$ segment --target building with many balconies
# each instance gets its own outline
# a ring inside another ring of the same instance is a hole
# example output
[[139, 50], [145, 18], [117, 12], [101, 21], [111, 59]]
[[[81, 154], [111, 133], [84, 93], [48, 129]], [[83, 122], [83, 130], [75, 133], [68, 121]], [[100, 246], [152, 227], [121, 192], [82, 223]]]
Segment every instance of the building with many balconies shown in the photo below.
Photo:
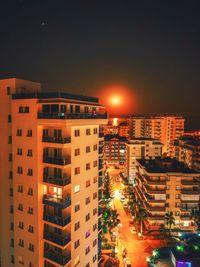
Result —
[[46, 93], [40, 92], [40, 84], [14, 78], [0, 81], [0, 128], [1, 132], [0, 171], [0, 259], [2, 267], [22, 266], [39, 267], [85, 266], [97, 266], [100, 258], [101, 242], [99, 234], [101, 226], [100, 222], [101, 214], [98, 208], [99, 201], [101, 201], [101, 189], [104, 164], [103, 159], [103, 125], [107, 123], [107, 114], [102, 111], [103, 107], [99, 103], [97, 98], [80, 96], [64, 93]]
[[192, 210], [199, 209], [199, 198], [200, 194], [199, 183], [200, 174], [193, 170], [187, 167], [182, 163], [174, 159], [168, 158], [159, 158], [161, 159], [148, 160], [142, 159], [138, 160], [137, 184], [134, 188], [137, 198], [142, 202], [148, 213], [148, 225], [152, 228], [158, 228], [160, 225], [165, 223], [165, 214], [172, 211], [175, 218], [175, 227], [182, 229], [194, 229], [195, 225], [191, 217]]

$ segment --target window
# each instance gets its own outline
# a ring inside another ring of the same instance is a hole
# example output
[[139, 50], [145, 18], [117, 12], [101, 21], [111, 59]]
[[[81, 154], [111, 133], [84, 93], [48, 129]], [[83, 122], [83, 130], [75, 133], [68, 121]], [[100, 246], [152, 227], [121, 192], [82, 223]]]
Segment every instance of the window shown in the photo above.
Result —
[[75, 204], [74, 209], [75, 213], [76, 212], [80, 210], [80, 203], [76, 203], [78, 204]]
[[28, 149], [27, 154], [28, 157], [32, 157], [32, 149]]
[[99, 178], [95, 177], [93, 179], [93, 183], [97, 183], [98, 179]]
[[13, 231], [14, 229], [14, 223], [12, 221], [10, 224], [10, 230]]
[[90, 235], [90, 230], [87, 230], [85, 236], [87, 239]]
[[85, 252], [86, 256], [90, 251], [90, 246], [87, 246]]
[[78, 223], [75, 223], [74, 228], [75, 231], [79, 229], [80, 227], [80, 222], [76, 222]]
[[12, 122], [12, 118], [11, 114], [8, 114], [8, 123], [11, 123]]
[[10, 204], [10, 213], [13, 214], [14, 209], [12, 204], [11, 206]]
[[97, 260], [97, 256], [96, 253], [93, 257], [93, 263]]
[[74, 193], [76, 193], [80, 191], [80, 185], [76, 185], [74, 188]]
[[93, 167], [97, 167], [97, 160], [96, 160], [94, 161], [93, 162]]
[[22, 136], [22, 129], [17, 129], [17, 131], [16, 135], [18, 136]]
[[176, 190], [180, 190], [181, 189], [180, 185], [176, 185]]
[[74, 266], [76, 267], [80, 262], [80, 256], [77, 256], [74, 261]]
[[17, 151], [17, 155], [22, 155], [23, 151], [22, 153], [22, 148], [18, 148]]
[[33, 214], [33, 208], [29, 206], [28, 208], [28, 212], [29, 214]]
[[97, 228], [97, 224], [94, 224], [93, 227], [93, 233]]
[[96, 238], [93, 242], [93, 247], [97, 245], [97, 240]]
[[15, 260], [14, 255], [11, 255], [11, 263], [14, 264], [15, 262]]
[[18, 112], [21, 113], [29, 113], [29, 106], [19, 106], [19, 108]]
[[24, 258], [22, 256], [18, 256], [18, 262], [23, 265], [24, 265]]
[[80, 167], [76, 167], [75, 170], [75, 175], [81, 174], [80, 173]]
[[18, 208], [19, 211], [23, 211], [23, 204], [19, 203]]
[[74, 243], [74, 247], [75, 249], [80, 246], [80, 239], [76, 240]]
[[33, 169], [28, 168], [27, 176], [28, 175], [29, 176], [33, 176]]
[[91, 185], [90, 180], [87, 180], [86, 183], [86, 188], [90, 186]]
[[98, 129], [96, 128], [94, 128], [93, 131], [94, 134], [97, 134], [98, 133]]
[[80, 149], [78, 147], [76, 150], [75, 148], [74, 155], [76, 156], [80, 155]]
[[24, 247], [24, 240], [23, 239], [19, 239], [19, 246]]
[[77, 128], [74, 132], [74, 136], [76, 137], [80, 136], [80, 130], [78, 129]]
[[27, 137], [32, 137], [32, 131], [33, 130], [29, 129], [27, 131]]
[[24, 223], [21, 221], [19, 221], [18, 226], [18, 228], [23, 229], [24, 229]]
[[86, 170], [89, 170], [91, 168], [90, 163], [87, 163], [86, 166]]
[[179, 199], [181, 197], [179, 196], [181, 195], [177, 194], [175, 195], [176, 199]]
[[30, 251], [34, 252], [34, 245], [31, 243], [29, 243], [28, 248]]
[[93, 194], [93, 200], [97, 198], [97, 192], [96, 192], [94, 193]]
[[10, 246], [13, 247], [14, 247], [14, 239], [12, 237], [10, 240]]
[[93, 145], [93, 150], [96, 151], [97, 149], [97, 144]]
[[86, 205], [90, 203], [90, 197], [88, 197], [85, 199], [85, 203]]
[[23, 168], [20, 166], [18, 166], [17, 169], [17, 173], [19, 174], [23, 174]]
[[10, 195], [12, 198], [13, 194], [13, 188], [10, 188], [9, 196]]
[[9, 153], [9, 158], [8, 159], [11, 163], [12, 161], [12, 153]]
[[9, 171], [9, 179], [12, 179], [13, 177], [13, 172], [11, 171]]
[[93, 216], [97, 214], [97, 208], [94, 208], [93, 211]]
[[86, 135], [90, 135], [90, 129], [86, 129]]
[[90, 151], [90, 146], [86, 146], [86, 153], [89, 153]]
[[8, 144], [12, 144], [12, 136], [8, 136]]
[[33, 188], [30, 188], [29, 186], [28, 191], [28, 195], [33, 196]]
[[86, 267], [90, 267], [90, 263], [88, 263], [84, 266]]
[[29, 225], [28, 230], [28, 232], [33, 233], [34, 233], [34, 227], [31, 225]]
[[22, 185], [18, 185], [18, 190], [17, 191], [21, 193], [23, 193], [23, 186]]
[[9, 86], [5, 89], [7, 89], [7, 95], [10, 95], [11, 93], [11, 88]]
[[90, 214], [89, 212], [86, 216], [85, 221], [86, 219], [86, 223], [89, 219], [90, 221]]

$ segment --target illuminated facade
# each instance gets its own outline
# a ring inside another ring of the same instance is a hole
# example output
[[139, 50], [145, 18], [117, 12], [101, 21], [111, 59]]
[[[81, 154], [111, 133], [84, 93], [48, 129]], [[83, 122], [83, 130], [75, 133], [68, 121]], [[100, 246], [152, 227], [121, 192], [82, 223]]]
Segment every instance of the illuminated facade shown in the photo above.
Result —
[[0, 124], [1, 133], [0, 200], [0, 244], [1, 266], [6, 267], [19, 266], [38, 267], [85, 266], [97, 266], [100, 258], [100, 251], [101, 241], [99, 236], [100, 216], [98, 209], [98, 204], [101, 199], [101, 184], [103, 165], [103, 125], [107, 123], [107, 114], [102, 112], [102, 107], [96, 98], [72, 95], [64, 93], [40, 93], [40, 84], [16, 79], [0, 80], [0, 96], [1, 106], [0, 115], [1, 119]]
[[131, 117], [129, 122], [130, 126], [130, 138], [140, 138], [142, 137], [159, 139], [163, 145], [163, 153], [166, 153], [168, 156], [173, 157], [175, 156], [175, 152], [174, 141], [184, 134], [184, 118], [181, 116], [169, 116], [165, 115], [167, 116], [153, 116], [149, 117], [137, 116], [133, 116]]
[[200, 194], [199, 185], [199, 178], [200, 174], [191, 169], [188, 168], [183, 164], [176, 160], [168, 158], [159, 158], [161, 159], [145, 160], [144, 159], [138, 160], [137, 184], [134, 188], [137, 198], [141, 200], [148, 213], [148, 223], [151, 228], [158, 228], [160, 224], [165, 224], [165, 214], [172, 211], [175, 218], [175, 227], [179, 227], [182, 229], [192, 229], [196, 228], [191, 217], [192, 210], [199, 209], [199, 198]]
[[118, 118], [110, 118], [107, 125], [105, 125], [104, 130], [105, 135], [117, 135], [128, 138], [129, 140], [129, 124], [128, 119]]
[[157, 157], [161, 157], [162, 155], [162, 145], [159, 140], [154, 139], [150, 138], [137, 138], [129, 140], [126, 144], [126, 175], [130, 183], [134, 184], [134, 180], [136, 176], [137, 168], [137, 159], [143, 159], [141, 158], [148, 159], [153, 159]]

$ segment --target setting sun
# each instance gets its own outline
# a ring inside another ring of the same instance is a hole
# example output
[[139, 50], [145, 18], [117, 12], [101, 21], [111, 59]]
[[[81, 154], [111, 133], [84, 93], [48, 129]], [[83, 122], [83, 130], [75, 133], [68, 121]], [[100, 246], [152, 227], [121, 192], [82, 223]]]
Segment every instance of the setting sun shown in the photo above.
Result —
[[122, 102], [122, 97], [118, 96], [112, 96], [111, 99], [111, 104], [117, 106], [119, 106]]

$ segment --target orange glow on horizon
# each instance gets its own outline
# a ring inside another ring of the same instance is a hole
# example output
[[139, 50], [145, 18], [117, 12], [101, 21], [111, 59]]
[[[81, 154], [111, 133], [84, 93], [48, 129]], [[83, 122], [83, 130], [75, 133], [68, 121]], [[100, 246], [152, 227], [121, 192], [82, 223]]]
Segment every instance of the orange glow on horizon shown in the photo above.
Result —
[[127, 115], [133, 113], [135, 110], [135, 97], [132, 92], [128, 87], [121, 85], [111, 85], [103, 88], [101, 90], [98, 95], [99, 95], [100, 101], [101, 104], [105, 105], [106, 109], [111, 116], [114, 115]]

